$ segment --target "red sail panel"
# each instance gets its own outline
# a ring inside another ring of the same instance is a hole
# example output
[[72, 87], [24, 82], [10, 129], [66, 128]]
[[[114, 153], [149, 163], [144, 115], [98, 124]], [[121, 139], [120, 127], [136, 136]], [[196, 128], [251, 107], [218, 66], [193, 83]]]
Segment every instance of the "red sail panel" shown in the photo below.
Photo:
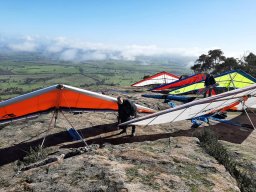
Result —
[[205, 74], [198, 74], [191, 76], [184, 79], [179, 80], [171, 83], [156, 87], [157, 88], [152, 89], [152, 91], [162, 91], [167, 89], [171, 89], [180, 87], [191, 84], [204, 80], [205, 80], [206, 76]]

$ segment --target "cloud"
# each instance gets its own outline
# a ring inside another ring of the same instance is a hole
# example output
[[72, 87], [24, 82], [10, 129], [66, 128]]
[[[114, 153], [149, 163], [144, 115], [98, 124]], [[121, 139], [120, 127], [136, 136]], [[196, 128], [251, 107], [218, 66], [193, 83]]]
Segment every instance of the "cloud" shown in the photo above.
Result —
[[81, 58], [82, 62], [84, 60], [103, 60], [107, 59], [107, 55], [106, 53], [102, 53], [97, 51], [96, 52], [88, 53], [83, 54]]
[[60, 59], [63, 60], [69, 61], [74, 60], [78, 59], [77, 58], [77, 50], [75, 49], [69, 49], [64, 51], [63, 51], [60, 56]]
[[23, 42], [21, 43], [14, 43], [8, 44], [8, 46], [7, 47], [14, 51], [22, 51], [29, 52], [33, 52], [37, 50], [37, 45], [35, 43], [31, 42]]
[[34, 52], [39, 51], [45, 55], [49, 54], [50, 55], [61, 60], [70, 61], [102, 60], [106, 59], [123, 60], [141, 60], [141, 63], [147, 64], [145, 58], [165, 58], [170, 60], [168, 61], [174, 62], [178, 64], [191, 66], [198, 57], [200, 55], [208, 52], [211, 48], [204, 49], [196, 47], [188, 48], [166, 48], [160, 47], [156, 45], [140, 45], [136, 44], [130, 45], [119, 45], [99, 43], [94, 43], [86, 41], [76, 40], [60, 36], [55, 38], [33, 36], [16, 37], [14, 38], [0, 36], [0, 48], [6, 48], [12, 51], [19, 51]]

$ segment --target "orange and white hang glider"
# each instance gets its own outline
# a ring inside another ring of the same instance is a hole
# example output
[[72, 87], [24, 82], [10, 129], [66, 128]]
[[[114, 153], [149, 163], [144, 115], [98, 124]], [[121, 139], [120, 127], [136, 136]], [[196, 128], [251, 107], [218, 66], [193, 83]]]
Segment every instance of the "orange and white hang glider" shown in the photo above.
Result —
[[[54, 85], [49, 87], [45, 88], [29, 93], [20, 96], [4, 101], [0, 102], [0, 124], [2, 124], [21, 119], [36, 116], [41, 113], [57, 110], [68, 111], [118, 111], [117, 99], [113, 97], [108, 96], [94, 92], [66, 85]], [[140, 105], [136, 104], [138, 112], [149, 113], [155, 112], [154, 110]]]
[[160, 85], [170, 83], [178, 80], [179, 78], [179, 77], [173, 74], [163, 71], [151, 76], [139, 81], [140, 82], [137, 82], [131, 85], [131, 86], [136, 87], [141, 87], [151, 85], [158, 85], [156, 84]]

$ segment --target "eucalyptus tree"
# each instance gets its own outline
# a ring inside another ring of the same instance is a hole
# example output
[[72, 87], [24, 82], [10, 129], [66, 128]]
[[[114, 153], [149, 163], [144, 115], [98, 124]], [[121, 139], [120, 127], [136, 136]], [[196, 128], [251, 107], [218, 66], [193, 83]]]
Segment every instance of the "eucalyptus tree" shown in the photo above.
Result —
[[215, 65], [213, 73], [216, 74], [222, 73], [226, 71], [234, 70], [240, 68], [239, 65], [238, 60], [233, 57], [228, 57], [228, 59], [227, 57], [223, 63], [219, 63]]
[[216, 49], [212, 50], [209, 50], [208, 55], [210, 56], [212, 63], [211, 62], [212, 66], [213, 67], [218, 64], [219, 64], [225, 60], [225, 56], [222, 55], [224, 54], [223, 51], [220, 49]]

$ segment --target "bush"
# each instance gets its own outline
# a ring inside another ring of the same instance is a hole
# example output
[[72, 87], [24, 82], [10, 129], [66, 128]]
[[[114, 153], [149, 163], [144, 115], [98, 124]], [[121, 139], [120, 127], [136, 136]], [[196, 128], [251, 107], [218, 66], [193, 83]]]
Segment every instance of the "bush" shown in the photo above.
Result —
[[255, 173], [251, 172], [252, 171], [243, 172], [237, 168], [238, 166], [236, 162], [233, 159], [231, 155], [222, 144], [218, 142], [218, 138], [215, 133], [211, 130], [209, 129], [205, 129], [198, 137], [200, 141], [200, 144], [206, 151], [208, 153], [212, 156], [217, 159], [219, 163], [223, 164], [225, 167], [233, 177], [237, 180], [239, 187], [242, 192], [255, 192], [256, 186], [256, 184]]
[[26, 167], [28, 165], [44, 159], [47, 157], [47, 153], [45, 149], [40, 146], [35, 146], [37, 147], [30, 147], [29, 153], [28, 151], [27, 154], [23, 159], [22, 162]]

